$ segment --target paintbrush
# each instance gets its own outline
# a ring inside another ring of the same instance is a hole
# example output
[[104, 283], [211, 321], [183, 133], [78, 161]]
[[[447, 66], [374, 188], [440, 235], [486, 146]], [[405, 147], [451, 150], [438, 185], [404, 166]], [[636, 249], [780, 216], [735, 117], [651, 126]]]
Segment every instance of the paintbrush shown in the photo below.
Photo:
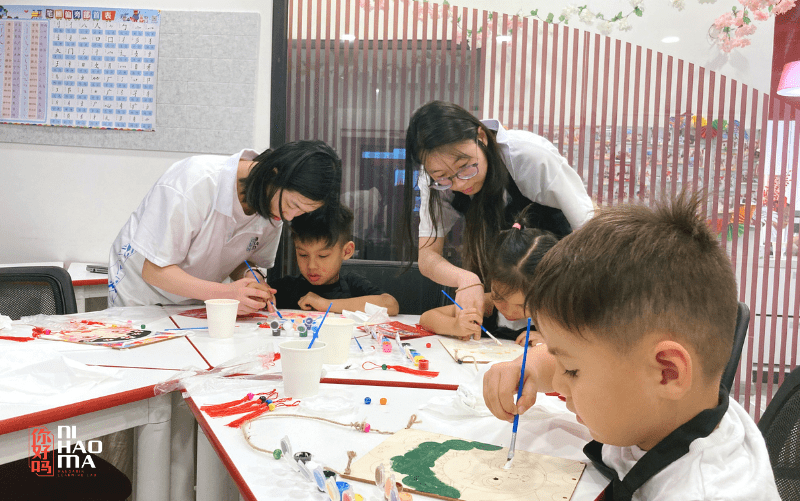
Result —
[[[526, 363], [528, 347], [531, 322], [530, 316], [527, 321], [526, 341], [525, 341], [521, 371], [515, 405], [521, 397], [523, 386]], [[504, 466], [504, 469], [510, 469], [515, 451], [515, 447], [519, 418], [519, 412], [514, 416], [512, 432], [512, 437], [508, 453], [507, 462]]]
[[313, 333], [311, 341], [308, 346], [309, 350], [313, 345], [316, 340], [317, 340], [319, 331], [321, 328], [326, 318], [328, 313], [330, 310], [332, 306], [332, 302], [331, 302], [328, 307], [324, 315], [321, 320], [319, 325]]
[[[482, 330], [499, 345], [503, 344], [489, 332], [483, 325], [479, 325]], [[446, 291], [442, 290], [443, 294], [449, 299], [453, 302], [453, 304], [459, 308], [460, 310], [464, 310], [463, 309]]]
[[[247, 267], [259, 285], [261, 283], [256, 274], [247, 261], [246, 260], [244, 261]], [[278, 310], [274, 303], [275, 302], [269, 301], [270, 303], [273, 307], [275, 311], [275, 312], [282, 321], [284, 319], [283, 318], [281, 314]]]

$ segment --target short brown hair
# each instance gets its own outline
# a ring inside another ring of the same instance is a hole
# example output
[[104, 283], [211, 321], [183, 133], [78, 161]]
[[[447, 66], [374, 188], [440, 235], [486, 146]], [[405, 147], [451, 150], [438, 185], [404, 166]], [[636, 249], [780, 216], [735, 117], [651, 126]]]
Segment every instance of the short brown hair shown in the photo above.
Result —
[[728, 257], [705, 222], [696, 215], [703, 198], [699, 195], [684, 192], [670, 202], [662, 202], [652, 209], [642, 205], [629, 204], [599, 209], [594, 217], [579, 230], [565, 237], [546, 254], [536, 269], [531, 289], [525, 302], [535, 318], [541, 315], [584, 338], [586, 331], [617, 346], [622, 352], [629, 350], [645, 335], [656, 330], [664, 330], [692, 346], [699, 356], [703, 373], [710, 378], [720, 376], [730, 358], [738, 306], [736, 280]]

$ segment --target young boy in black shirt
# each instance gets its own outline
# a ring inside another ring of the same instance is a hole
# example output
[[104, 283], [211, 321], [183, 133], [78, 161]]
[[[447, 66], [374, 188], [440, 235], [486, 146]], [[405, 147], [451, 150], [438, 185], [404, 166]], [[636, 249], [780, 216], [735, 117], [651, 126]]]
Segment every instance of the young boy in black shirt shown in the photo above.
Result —
[[389, 315], [398, 315], [400, 306], [395, 298], [372, 284], [363, 277], [353, 272], [340, 273], [342, 262], [352, 257], [355, 245], [351, 239], [353, 215], [349, 208], [340, 204], [336, 204], [295, 218], [291, 225], [292, 236], [301, 275], [283, 277], [270, 284], [276, 291], [276, 305], [278, 309], [296, 309], [326, 311], [330, 303], [332, 312], [340, 313], [344, 310], [363, 311], [366, 302], [387, 308]]

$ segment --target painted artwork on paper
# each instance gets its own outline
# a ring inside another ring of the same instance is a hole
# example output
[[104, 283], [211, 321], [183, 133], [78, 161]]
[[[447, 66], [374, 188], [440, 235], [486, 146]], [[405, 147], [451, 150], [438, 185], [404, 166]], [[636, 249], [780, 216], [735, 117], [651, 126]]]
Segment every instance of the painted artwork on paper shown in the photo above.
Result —
[[444, 338], [439, 340], [445, 349], [456, 361], [484, 363], [489, 363], [499, 361], [508, 361], [516, 359], [523, 354], [523, 347], [510, 340], [500, 340], [500, 346], [493, 339], [485, 338], [478, 340], [461, 341], [461, 340], [450, 338]]
[[504, 469], [508, 452], [506, 448], [412, 429], [404, 429], [394, 434], [352, 465], [350, 477], [368, 482], [375, 477], [375, 469], [381, 464], [408, 490], [464, 501], [529, 501], [561, 500], [570, 498], [585, 467], [585, 463], [517, 450], [512, 468]]
[[[281, 310], [281, 315], [283, 319], [288, 319], [292, 320], [309, 318], [316, 319], [323, 316], [325, 312], [311, 311], [287, 311]], [[271, 320], [279, 318], [277, 314], [264, 311], [260, 311], [247, 314], [243, 314], [237, 315], [237, 320], [241, 321], [243, 320], [254, 319], [258, 320], [265, 319]], [[201, 308], [191, 309], [178, 313], [178, 315], [199, 319], [207, 319], [206, 308]]]
[[95, 321], [75, 320], [62, 327], [46, 329], [41, 327], [34, 327], [34, 334], [38, 334], [38, 338], [51, 340], [110, 347], [116, 349], [125, 349], [138, 347], [185, 336], [187, 333], [175, 332], [161, 332], [137, 328], [127, 325], [119, 325]]

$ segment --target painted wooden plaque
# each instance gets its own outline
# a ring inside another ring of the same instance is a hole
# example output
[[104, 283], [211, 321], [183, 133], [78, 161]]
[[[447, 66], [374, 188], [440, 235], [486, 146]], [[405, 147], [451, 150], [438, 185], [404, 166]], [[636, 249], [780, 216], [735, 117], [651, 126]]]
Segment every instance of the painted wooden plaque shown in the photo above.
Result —
[[467, 501], [490, 501], [569, 500], [585, 467], [585, 463], [517, 450], [512, 466], [509, 470], [504, 469], [508, 452], [506, 448], [418, 430], [404, 429], [393, 435], [352, 465], [350, 477], [367, 482], [374, 482], [376, 468], [382, 463], [408, 491], [430, 494], [437, 497]]

